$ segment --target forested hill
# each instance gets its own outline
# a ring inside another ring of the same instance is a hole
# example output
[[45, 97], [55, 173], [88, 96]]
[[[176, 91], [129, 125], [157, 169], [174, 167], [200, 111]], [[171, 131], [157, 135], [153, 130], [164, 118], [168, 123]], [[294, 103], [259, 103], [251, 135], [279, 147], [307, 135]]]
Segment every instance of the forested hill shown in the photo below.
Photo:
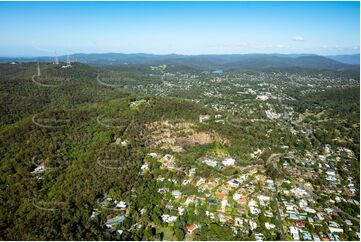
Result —
[[79, 63], [73, 63], [71, 68], [61, 68], [62, 65], [57, 65], [40, 63], [41, 77], [37, 76], [37, 63], [23, 63], [18, 65], [6, 64], [0, 64], [0, 125], [12, 123], [28, 115], [42, 111], [48, 108], [67, 108], [72, 107], [78, 104], [96, 102], [96, 101], [107, 100], [128, 95], [124, 90], [118, 89], [113, 89], [98, 84], [96, 78], [97, 74], [97, 70], [87, 65]]
[[[135, 222], [140, 215], [138, 208], [143, 207], [151, 211], [161, 202], [153, 200], [155, 196], [144, 197], [144, 194], [157, 194], [154, 180], [150, 179], [146, 182], [139, 172], [146, 153], [144, 130], [145, 123], [163, 119], [174, 119], [183, 118], [189, 120], [197, 120], [199, 113], [206, 113], [207, 109], [193, 103], [169, 98], [155, 98], [140, 100], [131, 96], [106, 102], [83, 105], [74, 109], [48, 110], [34, 116], [30, 116], [0, 131], [0, 203], [0, 239], [7, 240], [98, 240], [111, 239], [104, 231], [106, 218], [102, 216], [94, 220], [90, 219], [91, 213], [96, 204], [96, 200], [103, 194], [113, 194], [116, 199], [124, 199], [131, 204], [134, 212], [128, 216], [127, 223]], [[115, 164], [118, 169], [106, 169], [98, 163], [100, 158], [109, 156], [120, 161]], [[43, 161], [48, 169], [40, 180], [31, 175], [31, 171]], [[117, 139], [127, 140], [127, 146], [116, 144]], [[139, 238], [134, 234], [133, 239]]]

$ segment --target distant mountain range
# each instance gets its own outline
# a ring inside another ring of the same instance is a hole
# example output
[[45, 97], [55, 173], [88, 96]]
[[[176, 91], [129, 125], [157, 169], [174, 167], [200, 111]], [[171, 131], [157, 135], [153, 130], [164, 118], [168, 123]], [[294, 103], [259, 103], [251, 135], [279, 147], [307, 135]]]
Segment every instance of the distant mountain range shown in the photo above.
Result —
[[340, 62], [347, 64], [360, 64], [360, 54], [355, 54], [353, 55], [342, 55], [326, 56], [329, 58], [337, 61]]
[[[107, 65], [136, 64], [157, 65], [161, 64], [186, 66], [197, 69], [215, 69], [232, 70], [236, 69], [255, 70], [264, 70], [301, 69], [328, 70], [358, 70], [360, 54], [352, 55], [326, 56], [322, 56], [310, 54], [244, 54], [222, 55], [176, 55], [178, 54], [163, 55], [145, 54], [141, 53], [133, 54], [111, 53], [83, 54], [71, 54], [70, 59], [74, 61], [96, 65]], [[52, 62], [55, 57], [23, 58], [16, 58], [0, 57], [0, 63], [9, 62], [27, 62], [31, 61]], [[66, 61], [66, 56], [60, 56], [59, 61]]]

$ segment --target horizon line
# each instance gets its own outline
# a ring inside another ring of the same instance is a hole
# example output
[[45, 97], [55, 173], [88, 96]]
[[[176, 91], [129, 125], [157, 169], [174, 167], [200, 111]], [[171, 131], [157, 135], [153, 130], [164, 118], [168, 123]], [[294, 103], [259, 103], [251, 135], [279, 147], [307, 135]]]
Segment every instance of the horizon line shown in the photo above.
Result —
[[351, 54], [341, 54], [343, 53], [337, 54], [331, 54], [325, 55], [314, 53], [291, 52], [289, 53], [279, 53], [275, 52], [271, 53], [260, 52], [238, 53], [219, 53], [197, 54], [183, 54], [173, 53], [161, 54], [141, 52], [132, 52], [128, 53], [124, 52], [75, 52], [70, 54], [52, 55], [46, 55], [30, 56], [24, 55], [4, 56], [0, 55], [0, 58], [41, 58], [52, 57], [56, 56], [60, 57], [70, 55], [68, 56], [77, 55], [82, 55], [105, 54], [112, 54], [135, 55], [143, 55], [166, 56], [176, 55], [181, 56], [208, 56], [213, 55], [211, 56], [238, 55], [305, 55], [312, 56], [310, 55], [319, 56], [340, 56], [344, 55], [345, 56], [360, 55], [360, 52]]

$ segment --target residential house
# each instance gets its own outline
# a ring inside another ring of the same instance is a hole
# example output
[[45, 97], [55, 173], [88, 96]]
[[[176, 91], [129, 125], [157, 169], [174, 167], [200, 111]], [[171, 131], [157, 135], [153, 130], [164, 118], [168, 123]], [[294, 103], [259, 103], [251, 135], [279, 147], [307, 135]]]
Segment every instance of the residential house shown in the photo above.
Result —
[[198, 225], [194, 224], [190, 225], [185, 227], [187, 228], [185, 228], [186, 232], [191, 233], [198, 228]]
[[179, 191], [177, 190], [173, 190], [175, 191], [172, 191], [172, 195], [177, 199], [183, 194]]
[[199, 121], [200, 123], [204, 123], [210, 120], [210, 115], [199, 115]]
[[31, 172], [31, 175], [35, 175], [46, 171], [45, 165], [43, 161], [41, 164], [34, 169], [35, 170]]
[[235, 159], [234, 159], [230, 157], [231, 158], [227, 158], [222, 161], [222, 164], [225, 166], [233, 166], [235, 163]]
[[290, 226], [289, 229], [289, 231], [292, 235], [294, 241], [298, 241], [300, 240], [299, 233], [297, 228], [293, 226]]
[[215, 167], [217, 166], [217, 161], [210, 159], [206, 159], [201, 162], [208, 165], [208, 166]]
[[266, 229], [269, 230], [274, 229], [276, 226], [274, 224], [266, 222], [265, 225]]
[[117, 216], [113, 218], [107, 220], [106, 225], [108, 228], [112, 228], [114, 226], [119, 223], [121, 223], [125, 220], [125, 216], [124, 215], [120, 215], [118, 216]]
[[164, 214], [161, 216], [163, 221], [167, 223], [172, 223], [176, 221], [177, 220], [177, 216], [172, 216], [168, 214]]

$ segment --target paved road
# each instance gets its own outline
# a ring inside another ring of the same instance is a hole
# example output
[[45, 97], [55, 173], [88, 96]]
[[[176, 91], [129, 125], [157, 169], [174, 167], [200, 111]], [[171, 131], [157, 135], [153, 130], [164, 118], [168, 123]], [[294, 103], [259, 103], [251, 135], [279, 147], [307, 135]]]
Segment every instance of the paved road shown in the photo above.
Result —
[[281, 239], [284, 240], [285, 240], [284, 230], [282, 221], [279, 208], [278, 201], [276, 194], [275, 195], [274, 193], [273, 198], [275, 202], [277, 211], [277, 215], [279, 223], [279, 227], [281, 232], [281, 237], [282, 235]]
[[62, 85], [57, 84], [59, 85], [51, 84], [44, 84], [37, 81], [36, 82], [36, 78], [34, 78], [38, 75], [34, 74], [32, 77], [32, 81], [38, 85], [40, 86], [47, 87], [58, 87]]
[[[283, 224], [280, 212], [277, 195], [275, 194], [273, 194], [273, 198], [275, 202], [277, 215], [279, 224], [279, 228], [281, 232], [281, 239], [284, 240], [285, 240], [285, 236], [284, 231]], [[276, 162], [275, 162], [280, 156], [280, 154], [276, 153], [274, 153], [270, 155], [266, 162], [266, 166], [271, 163], [275, 170], [278, 166]]]
[[276, 169], [277, 165], [274, 161], [278, 158], [279, 158], [280, 154], [276, 153], [272, 153], [269, 157], [266, 162], [266, 167], [269, 163], [273, 163], [272, 164]]
[[98, 73], [96, 78], [98, 83], [104, 86], [116, 88], [120, 88], [124, 87], [124, 84], [117, 84], [119, 85], [115, 84], [112, 84], [106, 83], [100, 80], [99, 75], [99, 73]]

